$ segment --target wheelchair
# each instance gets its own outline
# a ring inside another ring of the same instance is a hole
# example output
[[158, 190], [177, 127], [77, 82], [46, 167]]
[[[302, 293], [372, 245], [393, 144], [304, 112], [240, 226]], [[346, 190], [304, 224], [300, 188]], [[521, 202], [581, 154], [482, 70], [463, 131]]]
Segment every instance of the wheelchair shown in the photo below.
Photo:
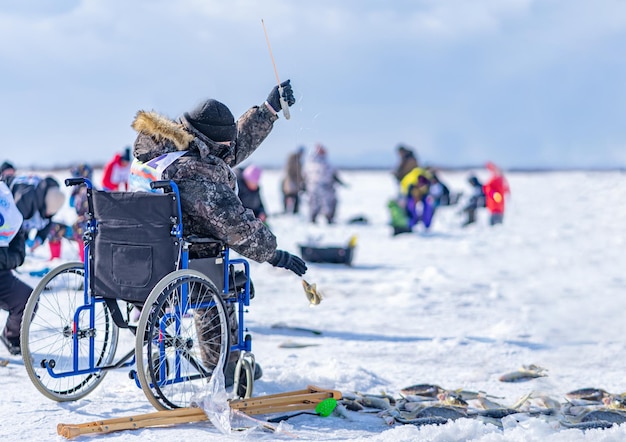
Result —
[[[107, 192], [95, 190], [88, 178], [65, 179], [66, 186], [86, 185], [89, 207], [89, 219], [84, 237], [85, 262], [71, 262], [60, 265], [43, 277], [30, 296], [22, 319], [21, 346], [26, 370], [35, 387], [46, 397], [60, 402], [77, 400], [92, 392], [110, 370], [128, 368], [130, 377], [143, 392], [154, 407], [161, 410], [190, 406], [205, 389], [214, 372], [224, 371], [227, 361], [236, 362], [233, 389], [236, 397], [248, 398], [252, 395], [255, 365], [250, 336], [245, 328], [244, 315], [254, 293], [248, 263], [245, 259], [230, 259], [228, 247], [215, 240], [183, 235], [182, 214], [178, 188], [173, 181], [151, 182], [152, 189], [161, 189], [161, 193], [141, 192]], [[134, 348], [123, 355], [115, 356], [121, 329], [134, 333]], [[137, 323], [131, 319], [134, 307], [142, 309]]]

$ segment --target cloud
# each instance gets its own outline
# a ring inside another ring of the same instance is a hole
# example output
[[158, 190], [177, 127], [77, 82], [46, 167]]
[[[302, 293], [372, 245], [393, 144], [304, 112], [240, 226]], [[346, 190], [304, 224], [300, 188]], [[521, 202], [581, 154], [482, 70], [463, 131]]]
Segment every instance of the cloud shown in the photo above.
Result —
[[[210, 95], [227, 103], [236, 115], [261, 102], [276, 81], [260, 19], [265, 21], [280, 78], [292, 78], [297, 100], [291, 122], [281, 121], [257, 155], [259, 160], [279, 164], [290, 148], [320, 141], [328, 145], [337, 161], [348, 164], [376, 157], [375, 165], [386, 155], [393, 163], [393, 146], [401, 141], [415, 145], [424, 160], [440, 164], [480, 163], [488, 156], [506, 166], [548, 162], [587, 161], [585, 155], [567, 155], [592, 148], [598, 162], [624, 164], [615, 146], [623, 146], [626, 90], [623, 81], [626, 65], [621, 55], [626, 28], [626, 2], [615, 0], [473, 0], [402, 0], [384, 3], [371, 0], [300, 2], [287, 1], [147, 0], [33, 1], [11, 0], [0, 5], [0, 39], [10, 43], [0, 46], [1, 117], [9, 129], [0, 134], [2, 146], [28, 146], [29, 156], [18, 150], [6, 155], [18, 162], [71, 160], [83, 156], [86, 143], [94, 160], [104, 160], [135, 137], [128, 125], [137, 109], [155, 109], [173, 118]], [[360, 154], [381, 151], [381, 155]]]

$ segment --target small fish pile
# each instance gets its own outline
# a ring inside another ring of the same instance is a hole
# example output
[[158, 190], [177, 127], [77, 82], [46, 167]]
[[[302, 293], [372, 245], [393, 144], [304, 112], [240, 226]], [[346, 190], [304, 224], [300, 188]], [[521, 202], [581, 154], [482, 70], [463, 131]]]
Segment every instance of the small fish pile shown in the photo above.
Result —
[[621, 424], [626, 422], [626, 393], [616, 394], [611, 393], [599, 388], [584, 388], [569, 392], [565, 396], [567, 402], [563, 407], [563, 415], [565, 419], [561, 421], [562, 425], [571, 428], [608, 428], [616, 424]]
[[336, 414], [347, 418], [350, 412], [375, 413], [388, 425], [401, 424], [422, 425], [441, 425], [454, 420], [464, 418], [476, 419], [502, 428], [502, 419], [507, 416], [520, 413], [550, 421], [558, 422], [562, 428], [577, 428], [583, 430], [597, 428], [609, 428], [614, 425], [626, 422], [626, 393], [612, 394], [597, 388], [585, 388], [567, 393], [563, 402], [537, 392], [526, 393], [513, 404], [504, 405], [499, 401], [503, 398], [490, 395], [484, 392], [475, 392], [462, 389], [451, 390], [432, 384], [417, 384], [401, 389], [399, 399], [384, 392], [380, 394], [342, 393], [343, 397], [338, 403]]

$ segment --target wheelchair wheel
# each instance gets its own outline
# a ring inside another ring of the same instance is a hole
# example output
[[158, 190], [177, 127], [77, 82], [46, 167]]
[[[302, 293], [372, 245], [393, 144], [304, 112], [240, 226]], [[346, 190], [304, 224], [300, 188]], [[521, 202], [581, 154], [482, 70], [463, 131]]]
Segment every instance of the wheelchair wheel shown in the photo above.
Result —
[[158, 409], [171, 409], [190, 406], [193, 398], [198, 400], [215, 370], [223, 370], [230, 348], [229, 329], [225, 306], [221, 294], [212, 281], [201, 273], [193, 270], [178, 270], [167, 275], [155, 286], [145, 302], [137, 328], [135, 355], [137, 362], [137, 375], [141, 386], [151, 404]]
[[[48, 398], [60, 402], [77, 400], [89, 394], [104, 378], [106, 371], [93, 370], [83, 373], [78, 372], [89, 368], [90, 348], [90, 338], [93, 337], [94, 367], [109, 365], [114, 357], [118, 341], [118, 327], [113, 321], [106, 304], [102, 302], [95, 302], [93, 306], [94, 327], [90, 326], [90, 309], [83, 310], [79, 315], [78, 323], [74, 324], [74, 316], [78, 309], [84, 306], [84, 286], [85, 282], [83, 262], [70, 262], [55, 268], [43, 278], [33, 291], [28, 300], [23, 317], [21, 332], [21, 346], [24, 364], [29, 377], [37, 389]], [[67, 374], [60, 377], [51, 376], [47, 367], [51, 368], [57, 374]], [[79, 336], [77, 352], [74, 351], [74, 335]], [[75, 358], [79, 365], [74, 365]]]

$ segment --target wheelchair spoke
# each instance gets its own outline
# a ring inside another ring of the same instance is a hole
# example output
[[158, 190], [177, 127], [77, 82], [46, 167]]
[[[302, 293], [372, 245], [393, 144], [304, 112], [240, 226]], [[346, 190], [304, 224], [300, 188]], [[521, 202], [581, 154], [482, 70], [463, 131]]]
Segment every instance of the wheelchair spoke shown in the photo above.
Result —
[[138, 328], [145, 331], [141, 341], [137, 341], [136, 354], [142, 354], [141, 360], [146, 369], [138, 370], [140, 383], [148, 398], [155, 407], [163, 409], [189, 406], [194, 396], [201, 393], [215, 369], [223, 369], [229, 350], [228, 320], [224, 304], [218, 291], [213, 283], [202, 274], [191, 270], [180, 270], [167, 276], [153, 289], [144, 307]]
[[[100, 302], [88, 307], [84, 307], [84, 272], [82, 263], [67, 263], [58, 267], [46, 275], [33, 291], [26, 306], [22, 328], [22, 348], [24, 363], [29, 376], [38, 390], [51, 399], [58, 401], [66, 401], [75, 400], [88, 394], [101, 382], [105, 373], [100, 371], [99, 367], [110, 363], [117, 347], [118, 331], [105, 304]], [[90, 327], [89, 322], [92, 314], [95, 327]], [[93, 353], [93, 366], [90, 360], [90, 353]], [[74, 323], [76, 313], [79, 321]]]

